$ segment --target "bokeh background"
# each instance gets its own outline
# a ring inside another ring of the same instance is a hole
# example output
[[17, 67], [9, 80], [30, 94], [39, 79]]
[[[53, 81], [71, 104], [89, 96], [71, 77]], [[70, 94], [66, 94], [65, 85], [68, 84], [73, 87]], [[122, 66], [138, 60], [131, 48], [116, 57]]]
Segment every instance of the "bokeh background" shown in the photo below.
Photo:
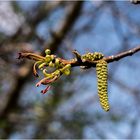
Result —
[[66, 59], [70, 59], [74, 57], [71, 52], [74, 48], [82, 54], [96, 51], [101, 52], [107, 56], [116, 54], [135, 47], [140, 44], [140, 5], [135, 5], [128, 1], [60, 1], [0, 1], [0, 138], [16, 139], [23, 138], [64, 138], [85, 138], [140, 138], [140, 54], [139, 52], [132, 56], [123, 58], [119, 61], [108, 64], [109, 71], [108, 90], [109, 94], [110, 112], [105, 112], [101, 109], [97, 93], [96, 73], [95, 68], [82, 71], [79, 67], [73, 68], [70, 76], [64, 76], [55, 83], [52, 88], [47, 94], [43, 95], [40, 92], [44, 86], [38, 88], [34, 85], [40, 80], [33, 76], [32, 70], [33, 62], [29, 60], [17, 60], [18, 52], [27, 51], [38, 53], [42, 53], [46, 48], [50, 48], [55, 55]]

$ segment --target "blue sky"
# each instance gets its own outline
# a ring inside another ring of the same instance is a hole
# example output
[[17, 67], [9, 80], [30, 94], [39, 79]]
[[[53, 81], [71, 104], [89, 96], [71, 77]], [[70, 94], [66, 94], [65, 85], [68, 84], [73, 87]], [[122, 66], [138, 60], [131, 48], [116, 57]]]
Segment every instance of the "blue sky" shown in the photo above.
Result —
[[[73, 48], [77, 49], [80, 53], [84, 53], [87, 51], [95, 51], [104, 53], [106, 56], [116, 54], [120, 52], [120, 49], [124, 47], [122, 42], [120, 41], [121, 35], [116, 35], [116, 31], [114, 27], [112, 15], [112, 11], [108, 8], [106, 8], [102, 10], [101, 9], [99, 18], [97, 22], [89, 32], [83, 33], [75, 39], [72, 43]], [[106, 138], [126, 138], [128, 133], [124, 130], [130, 131], [130, 125], [128, 120], [132, 120], [138, 117], [138, 113], [134, 111], [137, 106], [135, 103], [135, 99], [133, 95], [131, 95], [131, 91], [123, 89], [113, 83], [109, 82], [109, 97], [111, 109], [110, 113], [114, 113], [114, 109], [118, 114], [126, 113], [124, 119], [117, 124], [110, 120], [104, 119], [100, 122], [96, 124], [98, 128], [102, 130]], [[68, 115], [68, 110], [70, 110], [76, 106], [78, 109], [83, 107], [83, 110], [87, 112], [88, 114], [93, 115], [98, 112], [104, 117], [109, 117], [109, 112], [108, 114], [104, 113], [100, 107], [99, 102], [90, 103], [88, 104], [86, 103], [91, 98], [98, 98], [97, 94], [96, 79], [95, 70], [89, 70], [89, 73], [84, 76], [79, 76], [76, 80], [77, 83], [88, 85], [86, 90], [81, 89], [76, 92], [69, 100], [64, 102], [58, 109], [58, 113], [63, 112], [63, 115]], [[130, 87], [139, 89], [140, 80], [139, 75], [139, 71], [140, 65], [138, 59], [140, 54], [138, 52], [135, 56], [129, 57], [123, 59], [118, 62], [115, 62], [108, 65], [109, 70], [109, 74], [113, 72], [113, 78], [118, 80], [118, 81], [122, 82]], [[42, 22], [38, 27], [36, 31], [40, 36], [49, 39], [49, 28], [57, 28], [57, 25], [60, 23], [64, 16], [63, 14], [63, 10], [58, 9], [49, 19]], [[21, 100], [28, 104], [34, 101], [39, 101], [40, 102], [44, 100], [44, 96], [42, 96], [39, 93], [42, 87], [38, 88], [35, 87], [35, 83], [38, 81], [32, 81], [31, 83], [27, 83], [24, 88], [23, 93]], [[140, 8], [123, 1], [123, 2], [117, 1], [118, 8], [125, 14], [133, 21], [139, 24], [140, 22]], [[126, 19], [122, 17], [120, 24], [122, 31], [122, 34], [127, 38], [130, 33], [132, 37], [128, 40], [129, 44], [127, 49], [133, 48], [140, 43], [139, 37], [136, 30], [126, 24], [125, 20]], [[83, 134], [85, 138], [100, 138], [97, 136], [92, 134], [95, 130], [92, 129], [92, 126], [86, 126], [84, 130]], [[37, 1], [19, 1], [19, 3], [24, 10], [28, 10], [38, 3]], [[79, 19], [73, 29], [75, 29], [85, 24], [89, 19], [91, 17], [84, 14]], [[92, 7], [96, 7], [92, 2], [86, 1], [84, 9], [86, 11]], [[138, 121], [135, 137], [138, 138], [139, 136], [140, 125], [140, 121]], [[45, 99], [52, 95], [51, 91], [48, 95], [45, 95]], [[73, 86], [76, 84], [71, 82], [69, 86]], [[18, 135], [16, 135], [11, 138], [18, 138]], [[74, 71], [78, 71], [82, 73], [79, 68]], [[95, 23], [93, 18], [93, 24]], [[131, 112], [124, 112], [129, 111]]]

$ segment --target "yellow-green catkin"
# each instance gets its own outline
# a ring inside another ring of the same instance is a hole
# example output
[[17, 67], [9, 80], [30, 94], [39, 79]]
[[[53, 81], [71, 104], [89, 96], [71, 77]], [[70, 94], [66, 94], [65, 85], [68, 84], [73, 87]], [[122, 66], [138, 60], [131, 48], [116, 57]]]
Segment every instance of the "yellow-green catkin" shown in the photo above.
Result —
[[103, 58], [105, 56], [103, 54], [98, 52], [93, 52], [95, 53], [87, 53], [83, 55], [82, 56], [82, 60], [86, 61], [87, 60], [94, 61], [95, 60], [99, 60]]
[[105, 111], [109, 111], [109, 103], [108, 99], [107, 86], [107, 77], [108, 75], [107, 62], [103, 60], [99, 60], [99, 61], [96, 65], [97, 78], [98, 90], [98, 94], [101, 106]]

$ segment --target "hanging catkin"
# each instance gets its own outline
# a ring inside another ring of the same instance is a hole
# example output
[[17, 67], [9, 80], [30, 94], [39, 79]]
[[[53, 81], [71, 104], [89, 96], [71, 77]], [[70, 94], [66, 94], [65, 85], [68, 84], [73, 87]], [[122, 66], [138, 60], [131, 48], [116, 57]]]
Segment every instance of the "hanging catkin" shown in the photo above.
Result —
[[99, 60], [99, 61], [96, 65], [97, 78], [98, 90], [98, 94], [101, 106], [105, 111], [109, 111], [109, 104], [108, 100], [107, 85], [107, 74], [108, 76], [107, 62], [103, 60]]

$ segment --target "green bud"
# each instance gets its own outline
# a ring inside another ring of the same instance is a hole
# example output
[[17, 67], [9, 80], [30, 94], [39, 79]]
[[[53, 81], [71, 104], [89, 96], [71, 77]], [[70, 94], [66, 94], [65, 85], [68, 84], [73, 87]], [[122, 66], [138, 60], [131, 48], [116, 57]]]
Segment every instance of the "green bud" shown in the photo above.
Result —
[[72, 68], [71, 67], [71, 66], [72, 65], [68, 64], [63, 68], [68, 69]]
[[67, 69], [62, 72], [66, 75], [70, 75], [70, 71], [71, 70]]
[[51, 50], [50, 49], [46, 49], [45, 51], [46, 55], [47, 55], [51, 54]]
[[69, 75], [70, 74], [70, 70], [71, 66], [72, 65], [68, 64], [61, 69], [59, 70], [66, 75]]
[[60, 62], [59, 67], [63, 68], [65, 66], [62, 62], [61, 64]]
[[56, 75], [60, 75], [60, 70], [57, 70], [53, 73]]
[[58, 66], [59, 66], [59, 62], [60, 62], [58, 58], [56, 58], [55, 61], [55, 65]]
[[47, 73], [45, 68], [43, 71], [44, 76], [48, 77], [49, 76], [51, 75]]
[[54, 55], [50, 55], [52, 61], [54, 59]]
[[45, 60], [48, 64], [51, 60], [51, 56], [50, 55], [46, 55]]
[[46, 65], [45, 61], [44, 63], [42, 63], [37, 67], [40, 69], [41, 69]]
[[49, 67], [54, 67], [55, 65], [56, 64], [52, 63], [52, 60], [49, 64]]

